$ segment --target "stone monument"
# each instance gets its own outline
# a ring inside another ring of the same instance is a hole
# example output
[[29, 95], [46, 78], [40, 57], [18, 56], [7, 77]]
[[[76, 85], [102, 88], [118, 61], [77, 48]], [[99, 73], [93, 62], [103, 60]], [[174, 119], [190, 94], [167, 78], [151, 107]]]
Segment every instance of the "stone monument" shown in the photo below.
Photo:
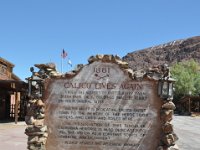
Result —
[[80, 67], [72, 72], [65, 74], [65, 76], [59, 76], [46, 79], [45, 88], [45, 95], [43, 98], [45, 109], [45, 116], [42, 125], [45, 129], [44, 134], [49, 136], [43, 142], [45, 146], [40, 149], [55, 150], [140, 150], [152, 150], [161, 149], [166, 150], [173, 147], [177, 138], [173, 131], [173, 127], [170, 122], [175, 108], [174, 104], [170, 101], [163, 101], [158, 95], [158, 80], [156, 79], [160, 77], [159, 71], [153, 71], [139, 75], [135, 74], [132, 70], [128, 68], [128, 64], [122, 61], [118, 56], [106, 55], [99, 55], [89, 58], [89, 64]]

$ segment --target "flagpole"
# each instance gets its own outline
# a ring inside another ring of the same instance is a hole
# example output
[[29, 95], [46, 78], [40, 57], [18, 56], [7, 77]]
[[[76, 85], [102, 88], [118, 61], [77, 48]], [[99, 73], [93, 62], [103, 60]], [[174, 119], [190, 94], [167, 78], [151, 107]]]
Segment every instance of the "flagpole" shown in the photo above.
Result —
[[63, 74], [63, 51], [61, 54], [61, 74]]
[[63, 48], [61, 55], [61, 74], [63, 74], [63, 61], [67, 56], [67, 54]]
[[61, 56], [61, 75], [63, 72], [63, 58]]

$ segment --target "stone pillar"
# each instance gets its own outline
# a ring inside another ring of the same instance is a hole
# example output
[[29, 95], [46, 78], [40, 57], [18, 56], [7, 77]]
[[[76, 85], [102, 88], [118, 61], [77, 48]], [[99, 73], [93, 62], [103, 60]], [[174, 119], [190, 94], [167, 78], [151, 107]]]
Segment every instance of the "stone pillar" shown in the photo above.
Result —
[[158, 149], [159, 150], [177, 150], [179, 149], [177, 145], [175, 143], [178, 139], [177, 135], [174, 133], [173, 126], [171, 123], [173, 116], [175, 108], [176, 108], [173, 102], [172, 103], [172, 99], [166, 99], [168, 100], [164, 100], [163, 103], [161, 110], [162, 129], [163, 133], [162, 134], [161, 143]]
[[48, 136], [47, 131], [47, 126], [44, 125], [44, 116], [45, 107], [43, 101], [40, 99], [30, 99], [29, 102], [27, 110], [27, 115], [25, 118], [26, 124], [28, 125], [25, 131], [25, 133], [28, 137], [28, 145], [27, 149], [30, 150], [45, 150], [45, 146], [47, 137]]
[[[26, 79], [29, 81], [29, 100], [27, 108], [27, 114], [25, 118], [25, 121], [27, 125], [27, 128], [25, 129], [25, 133], [28, 137], [27, 148], [29, 150], [46, 150], [45, 146], [48, 135], [47, 131], [47, 127], [44, 123], [45, 111], [45, 106], [43, 101], [42, 98], [43, 91], [41, 94], [41, 90], [45, 90], [44, 89], [43, 81], [47, 78], [49, 78], [53, 76], [57, 76], [61, 75], [56, 71], [55, 65], [51, 63], [47, 64], [35, 64], [36, 67], [40, 69], [38, 72], [34, 72], [34, 68], [32, 66], [30, 70], [32, 72], [32, 76]], [[31, 82], [34, 80], [38, 86], [33, 88], [32, 87]], [[35, 78], [36, 80], [33, 79]]]

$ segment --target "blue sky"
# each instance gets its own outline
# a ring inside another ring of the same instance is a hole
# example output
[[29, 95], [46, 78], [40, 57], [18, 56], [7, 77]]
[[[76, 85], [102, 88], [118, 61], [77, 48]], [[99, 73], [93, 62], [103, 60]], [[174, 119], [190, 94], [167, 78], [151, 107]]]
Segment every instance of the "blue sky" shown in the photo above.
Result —
[[[15, 64], [14, 73], [23, 80], [30, 75], [29, 68], [35, 64], [52, 62], [56, 63], [59, 71], [61, 67], [61, 52], [63, 48], [67, 51], [68, 55], [74, 66], [81, 63], [86, 64], [88, 59], [91, 55], [102, 54], [116, 54], [122, 57], [128, 53], [137, 50], [168, 42], [179, 39], [182, 39], [200, 35], [200, 12], [199, 8], [200, 4], [200, 0], [56, 0], [0, 0], [0, 56]], [[64, 62], [64, 71], [72, 69], [67, 63], [67, 58]]]

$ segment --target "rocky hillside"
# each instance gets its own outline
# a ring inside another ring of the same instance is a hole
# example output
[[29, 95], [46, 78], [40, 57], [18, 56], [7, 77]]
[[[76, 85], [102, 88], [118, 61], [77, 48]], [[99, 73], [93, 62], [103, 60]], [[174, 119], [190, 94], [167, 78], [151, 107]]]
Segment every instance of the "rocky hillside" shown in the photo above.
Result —
[[123, 60], [129, 63], [129, 65], [134, 71], [144, 69], [146, 70], [147, 68], [160, 65], [166, 63], [170, 65], [174, 63], [182, 61], [191, 59], [192, 58], [197, 61], [200, 62], [200, 36], [190, 38], [181, 40], [177, 40], [164, 44], [156, 46], [155, 46], [130, 53], [128, 53], [124, 58], [123, 56]]

